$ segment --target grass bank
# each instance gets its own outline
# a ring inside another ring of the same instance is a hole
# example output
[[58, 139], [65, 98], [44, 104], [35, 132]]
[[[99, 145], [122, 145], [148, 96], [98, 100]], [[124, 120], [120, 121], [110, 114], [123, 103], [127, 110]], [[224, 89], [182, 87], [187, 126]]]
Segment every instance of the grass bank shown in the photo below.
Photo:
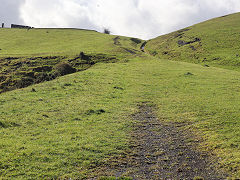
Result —
[[[159, 119], [164, 122], [184, 122], [188, 125], [184, 128], [195, 133], [204, 139], [201, 148], [213, 151], [219, 158], [220, 164], [236, 177], [240, 177], [239, 125], [240, 109], [239, 72], [234, 71], [179, 62], [173, 62], [145, 56], [131, 59], [127, 62], [107, 64], [100, 63], [85, 71], [58, 78], [52, 81], [5, 93], [0, 95], [0, 135], [1, 139], [0, 146], [0, 176], [6, 178], [49, 178], [66, 177], [74, 179], [82, 178], [88, 175], [88, 169], [94, 168], [104, 163], [107, 158], [119, 154], [128, 148], [128, 134], [131, 130], [132, 119], [130, 115], [137, 111], [137, 104], [143, 102], [150, 101], [157, 105]], [[33, 87], [37, 92], [31, 92]]]

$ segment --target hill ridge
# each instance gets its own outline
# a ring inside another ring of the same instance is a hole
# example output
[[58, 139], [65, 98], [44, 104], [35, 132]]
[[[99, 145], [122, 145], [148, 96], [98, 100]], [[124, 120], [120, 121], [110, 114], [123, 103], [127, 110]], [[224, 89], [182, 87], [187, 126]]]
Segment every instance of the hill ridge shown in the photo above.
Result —
[[237, 40], [240, 39], [240, 31], [239, 29], [240, 25], [239, 21], [240, 17], [240, 13], [234, 13], [236, 14], [227, 15], [222, 17], [211, 19], [177, 31], [149, 40], [146, 46], [146, 51], [152, 55], [161, 58], [178, 61], [183, 61], [205, 65], [225, 68], [237, 70], [239, 71], [240, 67], [240, 50], [240, 45]]

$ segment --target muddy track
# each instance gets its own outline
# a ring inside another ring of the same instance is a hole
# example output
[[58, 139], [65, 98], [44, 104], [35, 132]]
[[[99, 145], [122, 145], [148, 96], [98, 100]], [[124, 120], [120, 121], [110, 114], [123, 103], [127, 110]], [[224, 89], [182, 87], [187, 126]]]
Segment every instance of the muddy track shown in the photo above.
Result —
[[108, 163], [105, 168], [101, 169], [101, 172], [97, 175], [101, 175], [117, 177], [130, 177], [133, 179], [202, 179], [215, 180], [226, 179], [226, 175], [216, 169], [216, 161], [214, 158], [210, 158], [209, 153], [197, 151], [196, 148], [198, 141], [189, 141], [192, 135], [188, 135], [181, 127], [185, 124], [166, 124], [161, 122], [155, 115], [153, 110], [154, 108], [146, 104], [139, 105], [139, 112], [133, 115], [133, 118], [135, 122], [134, 130], [131, 135], [130, 150], [116, 159], [111, 159]]

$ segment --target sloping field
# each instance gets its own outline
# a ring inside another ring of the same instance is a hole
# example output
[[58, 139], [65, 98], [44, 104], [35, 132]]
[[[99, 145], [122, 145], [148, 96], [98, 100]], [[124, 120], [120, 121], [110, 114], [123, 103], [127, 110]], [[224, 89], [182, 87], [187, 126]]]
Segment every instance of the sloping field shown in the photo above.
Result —
[[[1, 169], [0, 173], [2, 177], [23, 178], [46, 178], [69, 177], [74, 179], [88, 175], [89, 170], [103, 164], [109, 157], [116, 156], [128, 149], [129, 135], [133, 121], [130, 115], [137, 111], [137, 104], [144, 102], [151, 102], [157, 106], [157, 114], [161, 122], [172, 122], [185, 123], [184, 129], [195, 134], [194, 139], [201, 137], [200, 148], [214, 152], [222, 166], [236, 177], [240, 175], [239, 127], [239, 72], [215, 68], [208, 68], [192, 64], [166, 61], [148, 57], [131, 59], [128, 63], [99, 64], [88, 70], [59, 78], [55, 80], [30, 87], [1, 94], [0, 99], [1, 135]], [[30, 92], [33, 87], [37, 92]]]
[[[0, 94], [0, 179], [73, 179], [100, 178], [100, 176], [128, 177], [148, 177], [148, 179], [177, 179], [182, 176], [188, 179], [197, 179], [213, 177], [240, 178], [240, 72], [234, 70], [239, 70], [237, 43], [238, 29], [237, 23], [238, 14], [216, 19], [164, 36], [149, 41], [146, 46], [147, 55], [139, 50], [142, 43], [140, 39], [107, 35], [92, 31], [69, 29], [33, 29], [29, 30], [5, 29], [0, 29], [0, 73], [1, 78], [0, 84], [4, 89], [7, 82], [19, 82], [13, 80], [30, 78], [32, 83], [21, 86], [16, 86], [14, 90]], [[68, 64], [71, 70], [66, 73], [61, 73], [58, 68], [61, 63]], [[199, 167], [196, 163], [198, 153], [207, 157], [200, 158], [202, 163]], [[10, 83], [7, 90], [11, 90], [16, 84]], [[139, 170], [144, 170], [147, 174], [138, 175]], [[42, 76], [52, 78], [40, 80]], [[149, 160], [154, 155], [154, 162]], [[212, 57], [221, 58], [214, 61]], [[128, 160], [141, 157], [135, 161]], [[216, 38], [219, 44], [214, 44]], [[222, 36], [227, 33], [225, 40]], [[196, 64], [181, 61], [200, 63]], [[159, 144], [158, 139], [164, 142]], [[149, 144], [155, 146], [149, 148]]]
[[163, 36], [158, 37], [149, 41], [148, 42], [146, 48], [149, 53], [155, 56], [172, 60], [181, 61], [196, 63], [200, 63], [200, 64], [226, 68], [238, 70], [240, 69], [240, 45], [239, 41], [240, 35], [240, 20], [240, 13], [230, 15], [221, 17], [204, 22]]
[[126, 53], [121, 47], [122, 44], [126, 48], [131, 48], [137, 45], [127, 37], [119, 37], [119, 41], [118, 46], [113, 46], [115, 36], [111, 36], [101, 33], [95, 31], [72, 29], [33, 29], [29, 30], [23, 29], [0, 29], [0, 56], [8, 57], [11, 56], [36, 56], [67, 55], [77, 55], [81, 52], [89, 53], [116, 54]]

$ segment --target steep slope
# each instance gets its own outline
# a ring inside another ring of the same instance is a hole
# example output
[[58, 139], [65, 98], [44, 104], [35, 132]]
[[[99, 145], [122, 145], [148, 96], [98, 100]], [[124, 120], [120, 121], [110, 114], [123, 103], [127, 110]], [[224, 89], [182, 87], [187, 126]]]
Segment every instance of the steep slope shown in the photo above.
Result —
[[234, 69], [240, 69], [240, 23], [240, 13], [238, 13], [229, 15], [213, 19], [172, 33], [158, 37], [149, 41], [148, 42], [145, 49], [151, 54], [159, 57], [179, 61], [183, 61], [206, 64], [207, 65], [211, 65]]

